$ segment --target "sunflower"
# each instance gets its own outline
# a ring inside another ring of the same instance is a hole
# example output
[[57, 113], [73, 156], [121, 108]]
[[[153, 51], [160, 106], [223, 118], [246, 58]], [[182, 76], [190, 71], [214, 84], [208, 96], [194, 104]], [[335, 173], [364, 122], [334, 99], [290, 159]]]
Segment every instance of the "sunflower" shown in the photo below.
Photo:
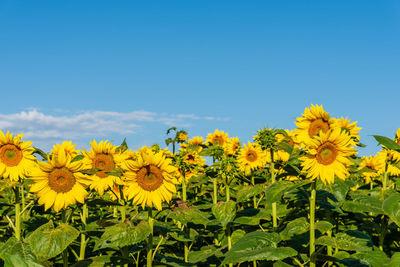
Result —
[[[185, 171], [185, 179], [187, 183], [192, 177], [193, 177], [197, 175], [198, 175], [198, 171], [195, 169], [193, 169], [189, 170], [191, 169]], [[178, 182], [181, 183], [182, 183], [183, 175], [182, 170], [180, 169], [178, 169]]]
[[[398, 153], [397, 151], [389, 150], [389, 151], [386, 149], [382, 149], [382, 150], [378, 152], [378, 155], [385, 164], [386, 159], [387, 159], [387, 173], [392, 176], [400, 176], [400, 169], [396, 166], [398, 166], [400, 162], [399, 160], [395, 160], [396, 154], [394, 153]], [[380, 170], [380, 173], [384, 173], [385, 171], [385, 165], [384, 163], [383, 166]]]
[[4, 134], [0, 129], [0, 175], [4, 178], [8, 178], [12, 181], [17, 181], [21, 178], [25, 178], [29, 173], [31, 169], [35, 166], [34, 162], [35, 158], [32, 154], [34, 150], [31, 146], [32, 143], [29, 141], [20, 141], [24, 134], [20, 134], [15, 137], [8, 132], [4, 136]]
[[77, 144], [72, 144], [72, 141], [63, 141], [61, 145], [59, 144], [54, 145], [53, 148], [50, 153], [54, 155], [57, 155], [59, 150], [62, 148], [72, 159], [77, 156], [80, 152], [80, 151], [75, 149], [76, 145]]
[[298, 117], [295, 123], [298, 128], [295, 131], [297, 138], [299, 142], [307, 142], [313, 137], [318, 134], [321, 130], [325, 133], [330, 129], [332, 129], [332, 126], [335, 121], [330, 117], [328, 112], [324, 111], [322, 106], [315, 105], [311, 105], [311, 108], [306, 108], [302, 117]]
[[202, 137], [196, 136], [192, 138], [186, 143], [181, 143], [180, 148], [180, 150], [183, 150], [189, 148], [189, 147], [193, 149], [193, 150], [197, 150], [197, 152], [201, 152], [203, 149], [202, 144], [204, 144], [204, 138]]
[[[393, 150], [390, 151], [390, 155], [389, 157], [392, 161], [396, 162], [400, 162], [400, 152]], [[400, 128], [398, 128], [396, 133], [395, 136], [394, 141], [398, 144], [400, 145]]]
[[248, 142], [248, 145], [244, 144], [242, 149], [239, 153], [238, 157], [238, 161], [239, 169], [244, 172], [245, 172], [246, 175], [250, 174], [250, 171], [264, 166], [266, 165], [267, 157], [266, 152], [262, 150], [260, 146], [256, 143], [254, 143]]
[[183, 142], [187, 140], [188, 138], [188, 136], [186, 132], [180, 132], [178, 135], [178, 140], [179, 142]]
[[132, 199], [134, 204], [141, 204], [144, 210], [146, 205], [149, 207], [155, 206], [158, 210], [162, 210], [162, 201], [169, 202], [172, 198], [172, 194], [176, 192], [175, 186], [178, 182], [177, 178], [179, 174], [177, 168], [172, 165], [172, 160], [166, 157], [160, 152], [155, 153], [150, 149], [144, 149], [139, 155], [137, 161], [127, 161], [126, 163], [127, 169], [124, 175], [126, 179], [125, 181], [127, 198]]
[[325, 183], [333, 183], [335, 176], [343, 180], [348, 176], [347, 166], [352, 164], [348, 157], [356, 153], [355, 149], [351, 147], [351, 136], [337, 128], [324, 133], [323, 132], [319, 135], [311, 139], [307, 144], [308, 155], [299, 158], [302, 162], [303, 170], [307, 172], [307, 176], [312, 179], [320, 178]]
[[72, 158], [62, 147], [52, 157], [48, 156], [48, 162], [38, 162], [39, 168], [34, 169], [31, 175], [31, 178], [34, 182], [29, 191], [36, 193], [39, 198], [38, 203], [45, 206], [45, 210], [46, 210], [53, 206], [55, 211], [57, 212], [62, 209], [74, 204], [77, 202], [84, 203], [84, 199], [88, 194], [85, 188], [88, 183], [87, 176], [79, 172], [85, 169], [84, 164], [82, 161], [71, 162]]
[[225, 143], [224, 147], [225, 155], [235, 155], [240, 149], [241, 145], [238, 137], [228, 138], [228, 142]]
[[333, 118], [334, 122], [332, 126], [332, 128], [339, 128], [343, 130], [347, 131], [352, 138], [353, 140], [353, 144], [351, 145], [355, 146], [357, 142], [358, 143], [360, 139], [359, 132], [362, 128], [361, 127], [357, 127], [357, 121], [353, 122], [351, 122], [351, 120], [346, 117], [346, 118], [341, 117], [340, 119]]
[[384, 171], [385, 165], [384, 159], [383, 157], [379, 155], [374, 155], [376, 156], [362, 157], [363, 161], [360, 163], [359, 168], [360, 170], [364, 168], [368, 169], [362, 173], [363, 177], [364, 177], [367, 184], [371, 182], [372, 178], [379, 176], [380, 172], [381, 174], [383, 169]]
[[85, 164], [91, 168], [96, 168], [101, 170], [92, 175], [91, 178], [90, 189], [94, 189], [101, 195], [103, 195], [105, 190], [114, 187], [115, 184], [121, 184], [122, 182], [120, 178], [116, 176], [110, 175], [106, 173], [115, 169], [116, 167], [121, 166], [121, 163], [125, 158], [127, 154], [116, 152], [117, 147], [108, 142], [108, 140], [104, 141], [100, 141], [98, 144], [94, 139], [90, 144], [92, 149], [89, 152], [85, 150], [83, 153], [85, 157], [84, 160]]
[[215, 145], [224, 146], [224, 145], [228, 140], [228, 134], [223, 131], [219, 131], [217, 128], [214, 133], [210, 133], [207, 135], [206, 142]]

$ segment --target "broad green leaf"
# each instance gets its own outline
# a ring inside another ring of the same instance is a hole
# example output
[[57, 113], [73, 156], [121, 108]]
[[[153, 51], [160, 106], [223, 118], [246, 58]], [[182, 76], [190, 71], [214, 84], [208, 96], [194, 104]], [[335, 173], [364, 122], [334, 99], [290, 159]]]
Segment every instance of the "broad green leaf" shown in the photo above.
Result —
[[244, 202], [251, 198], [260, 194], [263, 192], [263, 186], [261, 185], [249, 186], [245, 185], [247, 186], [242, 186], [238, 188], [236, 195], [236, 201], [239, 202]]
[[189, 263], [193, 263], [193, 264], [205, 261], [208, 258], [214, 255], [226, 247], [223, 247], [219, 248], [213, 245], [208, 245], [210, 246], [203, 246], [200, 251], [190, 251], [188, 255], [188, 259]]
[[26, 262], [32, 262], [39, 263], [37, 258], [34, 254], [29, 244], [18, 240], [14, 237], [10, 237], [5, 243], [0, 246], [0, 258], [4, 260], [8, 256], [10, 261], [14, 261], [14, 257], [10, 257], [11, 256], [18, 256], [16, 257], [21, 258]]
[[95, 250], [106, 248], [113, 248], [115, 249], [134, 244], [138, 243], [142, 241], [147, 238], [151, 231], [150, 227], [146, 221], [142, 221], [137, 225], [135, 226], [124, 223], [120, 223], [107, 228], [99, 240], [95, 243]]
[[28, 242], [32, 249], [35, 254], [41, 258], [45, 259], [49, 259], [58, 255], [70, 245], [79, 235], [79, 231], [73, 227], [69, 225], [65, 224], [61, 224], [55, 228], [53, 222], [51, 221], [37, 228], [27, 239]]
[[398, 144], [394, 141], [387, 137], [377, 135], [373, 135], [377, 142], [382, 145], [388, 149], [396, 150], [400, 152], [400, 145]]
[[[373, 267], [379, 267], [387, 265], [390, 261], [386, 254], [378, 249], [377, 250], [371, 251], [366, 251], [358, 252], [352, 255], [352, 257], [358, 259], [362, 262], [367, 264]], [[392, 266], [397, 266], [395, 265], [394, 265]]]
[[123, 266], [130, 263], [130, 260], [125, 258], [112, 255], [105, 255], [101, 256], [97, 256], [85, 259], [77, 262], [70, 267], [94, 267], [113, 266], [118, 267]]
[[276, 261], [278, 262], [274, 262], [273, 267], [291, 267], [294, 266], [281, 261]]
[[285, 192], [292, 183], [288, 181], [278, 181], [268, 186], [266, 190], [266, 194], [265, 197], [267, 202], [270, 203], [276, 202], [280, 201], [280, 200]]
[[330, 222], [326, 221], [318, 221], [315, 225], [315, 229], [320, 231], [323, 234], [327, 232], [333, 228], [334, 227]]
[[400, 252], [394, 252], [392, 256], [389, 264], [387, 265], [390, 266], [400, 266]]
[[395, 193], [391, 195], [383, 201], [383, 206], [382, 206], [385, 213], [400, 227], [400, 195], [399, 193]]
[[335, 236], [337, 237], [321, 236], [316, 240], [316, 244], [319, 245], [331, 246], [337, 248], [341, 250], [352, 251], [372, 251], [372, 242], [369, 237], [362, 233], [357, 231], [348, 231], [349, 234], [345, 233], [339, 233]]
[[346, 196], [350, 188], [351, 187], [355, 186], [355, 182], [354, 181], [346, 180], [344, 181], [340, 179], [336, 178], [335, 177], [335, 181], [333, 184], [329, 184], [325, 186], [328, 190], [331, 193], [335, 196], [338, 202], [341, 202], [345, 200], [346, 198]]
[[5, 254], [4, 262], [4, 266], [7, 267], [12, 267], [16, 266], [21, 267], [43, 267], [45, 266], [29, 258], [27, 258], [21, 255], [17, 255]]
[[226, 256], [222, 264], [235, 263], [257, 260], [280, 260], [289, 257], [297, 255], [297, 251], [291, 248], [287, 247], [277, 247], [277, 243], [281, 241], [280, 236], [276, 233], [272, 233], [262, 232], [256, 231], [245, 235], [240, 239], [233, 246], [231, 250], [226, 253]]
[[308, 223], [306, 218], [304, 217], [299, 217], [301, 218], [296, 218], [296, 219], [288, 223], [285, 229], [281, 232], [280, 233], [282, 240], [287, 240], [291, 238], [292, 236], [296, 235], [301, 234], [308, 231], [309, 229], [309, 223]]
[[231, 239], [232, 245], [233, 245], [245, 235], [247, 233], [244, 230], [238, 229], [234, 231], [231, 235]]
[[84, 155], [78, 155], [74, 157], [71, 161], [71, 163], [76, 161], [80, 161], [80, 160], [84, 159]]
[[269, 212], [264, 209], [260, 209], [248, 208], [237, 212], [234, 222], [238, 224], [252, 225], [256, 225], [260, 224], [260, 220], [270, 220], [271, 216]]
[[205, 226], [210, 222], [206, 213], [199, 210], [194, 206], [188, 206], [190, 207], [175, 208], [174, 211], [169, 214], [169, 217], [174, 219], [186, 225], [188, 223], [201, 224]]
[[344, 211], [356, 213], [367, 212], [371, 212], [377, 214], [383, 214], [382, 205], [382, 201], [377, 198], [365, 195], [358, 195], [352, 200], [347, 200], [343, 202], [342, 208]]
[[229, 222], [232, 222], [235, 217], [236, 213], [236, 203], [231, 200], [227, 202], [220, 202], [213, 206], [212, 208], [212, 212], [216, 219], [220, 222], [223, 227], [226, 227]]

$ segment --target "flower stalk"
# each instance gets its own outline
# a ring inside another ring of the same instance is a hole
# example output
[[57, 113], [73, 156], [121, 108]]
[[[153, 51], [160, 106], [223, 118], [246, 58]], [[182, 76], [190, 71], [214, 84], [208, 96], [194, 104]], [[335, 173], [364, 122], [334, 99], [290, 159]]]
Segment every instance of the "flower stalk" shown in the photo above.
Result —
[[309, 251], [310, 263], [310, 267], [314, 267], [316, 266], [314, 262], [313, 262], [311, 258], [313, 253], [315, 252], [315, 216], [316, 196], [316, 181], [312, 181], [311, 195], [309, 199], [310, 205], [310, 244]]
[[154, 220], [152, 214], [152, 207], [148, 207], [148, 222], [150, 229], [150, 233], [148, 237], [147, 246], [147, 267], [151, 267], [152, 265], [152, 261], [153, 257], [152, 256], [153, 238], [153, 232]]

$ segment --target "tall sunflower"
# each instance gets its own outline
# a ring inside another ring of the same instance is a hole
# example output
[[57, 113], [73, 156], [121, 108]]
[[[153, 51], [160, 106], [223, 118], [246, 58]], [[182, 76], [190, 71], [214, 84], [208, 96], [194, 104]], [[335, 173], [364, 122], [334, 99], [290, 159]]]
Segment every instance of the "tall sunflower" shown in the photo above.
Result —
[[228, 140], [228, 134], [223, 131], [219, 131], [217, 128], [214, 132], [215, 133], [210, 133], [207, 135], [206, 142], [215, 145], [224, 146], [224, 145]]
[[325, 133], [330, 129], [331, 129], [335, 119], [330, 118], [329, 113], [323, 110], [322, 106], [315, 105], [311, 105], [311, 108], [306, 108], [302, 117], [298, 117], [295, 123], [298, 128], [295, 131], [298, 141], [306, 143], [313, 137], [317, 135], [321, 130]]
[[320, 178], [325, 183], [333, 183], [335, 176], [343, 180], [349, 175], [348, 171], [346, 167], [352, 164], [348, 157], [356, 153], [355, 149], [351, 147], [351, 137], [346, 132], [342, 132], [341, 129], [336, 128], [325, 133], [323, 132], [319, 135], [311, 139], [307, 144], [308, 155], [300, 157], [304, 171], [307, 172], [307, 177], [314, 179]]
[[239, 151], [241, 147], [241, 145], [238, 137], [231, 137], [233, 138], [229, 138], [227, 142], [225, 143], [224, 147], [225, 155], [236, 155]]
[[[400, 152], [392, 150], [391, 149], [390, 155], [391, 156], [389, 156], [391, 160], [396, 162], [400, 162]], [[398, 144], [400, 145], [400, 128], [398, 128], [395, 135], [394, 141]]]
[[267, 157], [266, 152], [262, 150], [260, 146], [256, 143], [247, 142], [249, 143], [247, 145], [243, 143], [243, 149], [239, 151], [238, 160], [239, 169], [245, 173], [246, 175], [250, 174], [250, 171], [264, 166], [266, 165]]
[[72, 159], [80, 153], [80, 151], [78, 150], [76, 150], [76, 144], [73, 144], [72, 141], [63, 141], [62, 144], [58, 144], [54, 145], [52, 151], [51, 149], [51, 154], [56, 155], [57, 155], [59, 150], [62, 149], [70, 156], [71, 156]]
[[133, 199], [133, 204], [141, 204], [144, 210], [146, 205], [149, 207], [155, 206], [159, 210], [161, 210], [163, 201], [169, 202], [172, 198], [172, 194], [176, 192], [175, 184], [178, 184], [178, 172], [177, 168], [171, 165], [172, 161], [170, 158], [165, 158], [162, 152], [155, 153], [150, 149], [146, 149], [139, 153], [136, 161], [127, 161], [126, 164], [125, 180], [127, 199]]
[[96, 168], [101, 170], [91, 176], [90, 188], [95, 190], [101, 195], [103, 195], [105, 190], [114, 187], [115, 184], [121, 184], [122, 182], [120, 178], [116, 176], [110, 175], [106, 173], [115, 169], [116, 167], [121, 165], [121, 161], [124, 159], [127, 154], [122, 154], [116, 151], [117, 147], [108, 142], [108, 140], [104, 141], [100, 141], [98, 144], [94, 139], [90, 144], [92, 149], [89, 152], [85, 150], [83, 153], [85, 157], [84, 160], [85, 164], [91, 168]]
[[204, 138], [199, 136], [192, 137], [194, 138], [189, 139], [187, 143], [181, 143], [180, 146], [180, 150], [182, 150], [186, 149], [190, 147], [195, 150], [197, 150], [197, 152], [201, 152], [203, 149], [204, 148], [200, 145], [204, 144]]
[[333, 118], [334, 122], [332, 126], [332, 128], [339, 128], [348, 132], [348, 134], [352, 137], [353, 141], [353, 144], [351, 145], [355, 146], [358, 143], [360, 139], [359, 132], [362, 128], [361, 127], [357, 127], [357, 121], [351, 122], [351, 120], [346, 117], [346, 118], [341, 117], [340, 119]]
[[84, 164], [82, 161], [71, 162], [72, 158], [63, 148], [60, 148], [52, 157], [48, 156], [48, 162], [38, 162], [39, 168], [35, 168], [31, 174], [31, 178], [34, 182], [30, 190], [38, 195], [39, 199], [38, 201], [39, 205], [45, 205], [45, 210], [46, 210], [53, 206], [55, 211], [57, 212], [62, 209], [74, 204], [77, 202], [84, 203], [84, 200], [88, 193], [85, 189], [88, 182], [87, 176], [79, 172], [85, 169]]
[[365, 168], [368, 170], [365, 170], [362, 174], [367, 184], [370, 183], [373, 178], [380, 175], [384, 170], [385, 166], [385, 161], [383, 157], [379, 155], [374, 155], [376, 156], [362, 157], [363, 161], [360, 163], [359, 168], [360, 170]]
[[31, 146], [32, 143], [29, 141], [20, 141], [24, 134], [20, 134], [15, 137], [7, 131], [6, 136], [0, 129], [0, 177], [7, 178], [13, 181], [17, 181], [21, 178], [25, 178], [33, 168], [35, 158], [32, 154], [34, 150]]

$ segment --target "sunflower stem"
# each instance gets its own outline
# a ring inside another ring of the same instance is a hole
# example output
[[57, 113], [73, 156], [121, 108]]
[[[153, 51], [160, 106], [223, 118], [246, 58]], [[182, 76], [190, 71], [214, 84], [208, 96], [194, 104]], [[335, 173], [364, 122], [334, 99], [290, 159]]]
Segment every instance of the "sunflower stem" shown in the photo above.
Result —
[[[257, 200], [256, 196], [253, 196], [253, 207], [256, 208], [257, 208], [258, 204], [257, 206]], [[255, 185], [255, 179], [253, 174], [251, 178], [251, 184], [253, 185], [253, 189]]]
[[27, 214], [23, 211], [25, 211], [25, 195], [23, 183], [21, 183], [21, 188], [20, 186], [21, 192], [21, 196], [22, 210], [21, 212], [22, 220], [26, 220], [26, 216], [24, 215]]
[[185, 172], [186, 171], [182, 170], [182, 199], [185, 203], [187, 200], [187, 194], [186, 181]]
[[[271, 149], [270, 148], [271, 158], [270, 171], [272, 184], [274, 184], [276, 181], [276, 176], [274, 166], [273, 150]], [[273, 228], [276, 229], [277, 227], [277, 211], [276, 202], [273, 202], [272, 205], [273, 224]]]
[[[228, 251], [231, 250], [232, 246], [231, 233], [230, 224], [228, 223], [226, 227], [226, 233], [228, 244]], [[226, 200], [227, 202], [230, 201], [230, 188], [228, 183], [227, 182], [226, 189]], [[234, 264], [229, 264], [229, 267], [232, 267], [233, 265]]]
[[126, 218], [126, 207], [124, 201], [123, 204], [120, 208], [121, 217], [121, 221], [124, 222], [125, 222]]
[[212, 181], [213, 179], [213, 203], [214, 205], [217, 204], [217, 178], [213, 178]]
[[151, 267], [152, 265], [152, 256], [153, 238], [153, 230], [154, 220], [152, 216], [152, 207], [148, 207], [148, 223], [150, 228], [150, 232], [147, 243], [147, 267]]
[[314, 267], [316, 266], [312, 259], [311, 260], [312, 255], [315, 251], [315, 215], [316, 195], [316, 181], [313, 181], [312, 184], [311, 195], [309, 200], [310, 204], [310, 246], [309, 250], [310, 262], [310, 267]]
[[[86, 237], [84, 233], [81, 233], [81, 238], [80, 251], [79, 260], [84, 260], [85, 258], [86, 245], [88, 241], [87, 239], [86, 241]], [[86, 227], [87, 222], [86, 220], [88, 216], [88, 211], [86, 203], [82, 205], [81, 218], [83, 226]]]
[[[62, 253], [63, 265], [64, 267], [68, 267], [68, 246], [67, 249], [66, 247]], [[61, 213], [62, 221], [63, 223], [67, 223], [66, 210], [64, 209], [62, 209], [62, 215]]]
[[[186, 181], [185, 172], [183, 169], [182, 174], [182, 199], [185, 203], [187, 199], [186, 188]], [[184, 243], [184, 258], [185, 262], [188, 262], [188, 254], [189, 252], [188, 243], [186, 240]], [[185, 234], [189, 234], [189, 229], [186, 223], [183, 227]]]
[[13, 190], [15, 194], [15, 229], [14, 227], [15, 232], [15, 236], [19, 241], [21, 238], [21, 207], [19, 191], [19, 186], [15, 186], [13, 189]]

